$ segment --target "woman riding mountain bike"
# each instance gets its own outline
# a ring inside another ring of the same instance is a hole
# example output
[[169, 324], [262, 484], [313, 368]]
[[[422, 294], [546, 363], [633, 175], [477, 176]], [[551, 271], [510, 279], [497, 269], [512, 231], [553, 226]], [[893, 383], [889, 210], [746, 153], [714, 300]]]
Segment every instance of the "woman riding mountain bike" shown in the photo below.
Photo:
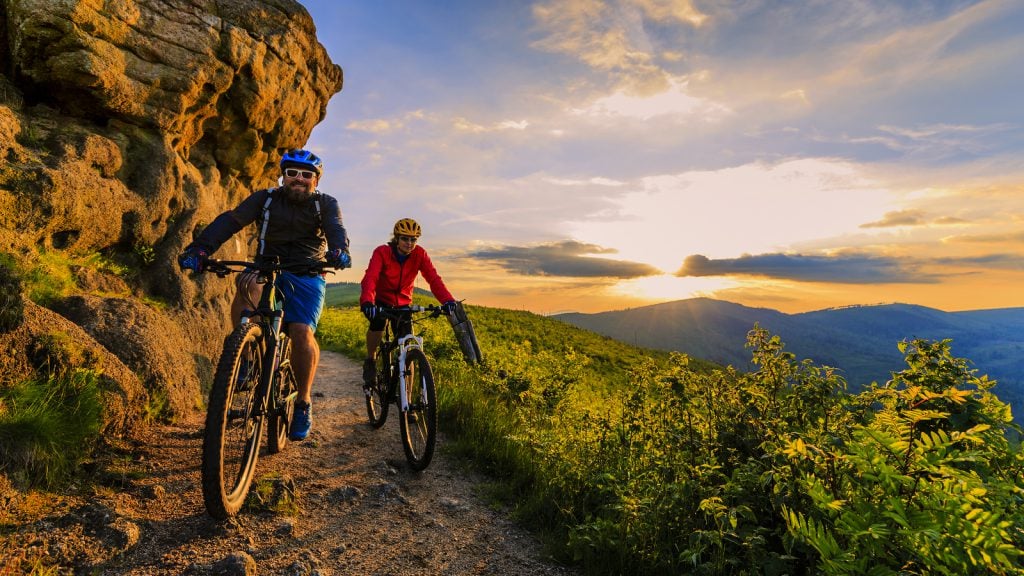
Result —
[[[366, 338], [366, 357], [363, 370], [364, 390], [374, 384], [376, 355], [383, 336], [387, 319], [378, 313], [381, 307], [393, 308], [411, 305], [415, 278], [420, 274], [426, 280], [434, 296], [442, 306], [443, 313], [449, 316], [455, 312], [457, 303], [435, 268], [427, 252], [418, 242], [422, 232], [420, 225], [412, 218], [403, 218], [394, 223], [392, 240], [376, 248], [373, 252], [361, 283], [360, 305], [362, 312], [369, 322]], [[411, 324], [406, 320], [398, 320], [393, 328], [396, 336], [404, 336], [411, 333]]]

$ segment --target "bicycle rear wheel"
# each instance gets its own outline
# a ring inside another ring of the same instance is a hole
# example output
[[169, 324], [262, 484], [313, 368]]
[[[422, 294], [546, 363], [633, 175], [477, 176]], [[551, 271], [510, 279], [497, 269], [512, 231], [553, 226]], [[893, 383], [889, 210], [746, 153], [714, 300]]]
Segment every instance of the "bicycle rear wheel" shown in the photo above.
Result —
[[400, 432], [407, 460], [413, 469], [419, 471], [425, 469], [431, 461], [436, 441], [436, 393], [430, 365], [423, 351], [418, 349], [410, 349], [406, 355], [406, 369], [403, 375], [408, 403], [408, 410], [402, 412], [400, 419]]
[[241, 326], [228, 336], [215, 374], [207, 411], [202, 460], [202, 485], [205, 507], [212, 517], [222, 520], [236, 514], [243, 504], [252, 481], [259, 453], [264, 418], [259, 409], [260, 401], [256, 393], [260, 386], [263, 354], [262, 329], [258, 324], [250, 323]]
[[297, 396], [297, 383], [290, 363], [291, 345], [290, 339], [284, 338], [285, 349], [281, 356], [282, 360], [275, 377], [275, 382], [271, 394], [271, 404], [268, 409], [267, 433], [268, 437], [268, 453], [275, 454], [281, 451], [288, 445], [288, 429], [294, 413], [294, 403]]
[[373, 428], [380, 428], [386, 421], [389, 407], [388, 400], [388, 388], [390, 384], [390, 355], [382, 348], [378, 351], [375, 369], [375, 377], [372, 385], [364, 389], [368, 419]]

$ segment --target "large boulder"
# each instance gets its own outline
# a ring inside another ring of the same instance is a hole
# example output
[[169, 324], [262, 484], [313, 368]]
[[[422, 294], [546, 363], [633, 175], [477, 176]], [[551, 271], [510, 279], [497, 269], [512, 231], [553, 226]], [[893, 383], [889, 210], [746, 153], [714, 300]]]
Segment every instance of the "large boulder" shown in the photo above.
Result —
[[[328, 58], [307, 11], [295, 0], [0, 0], [0, 154], [6, 161], [0, 165], [0, 258], [11, 259], [30, 285], [33, 276], [61, 277], [59, 266], [69, 273], [69, 284], [52, 294], [32, 297], [82, 325], [101, 356], [108, 350], [141, 375], [149, 394], [166, 399], [172, 416], [195, 407], [226, 332], [231, 282], [222, 279], [185, 277], [172, 262], [200, 228], [255, 188], [274, 184], [277, 159], [283, 150], [304, 145], [314, 126], [325, 116], [328, 99], [342, 88], [342, 70]], [[232, 257], [245, 254], [244, 240], [225, 245], [220, 255]]]
[[152, 410], [172, 418], [188, 413], [201, 405], [200, 384], [203, 379], [209, 380], [212, 370], [208, 356], [195, 354], [182, 344], [189, 340], [191, 326], [180, 326], [171, 317], [136, 299], [115, 297], [105, 298], [89, 295], [67, 297], [52, 304], [53, 309], [72, 321], [99, 343], [117, 343], [108, 349], [140, 377], [146, 389], [156, 402]]

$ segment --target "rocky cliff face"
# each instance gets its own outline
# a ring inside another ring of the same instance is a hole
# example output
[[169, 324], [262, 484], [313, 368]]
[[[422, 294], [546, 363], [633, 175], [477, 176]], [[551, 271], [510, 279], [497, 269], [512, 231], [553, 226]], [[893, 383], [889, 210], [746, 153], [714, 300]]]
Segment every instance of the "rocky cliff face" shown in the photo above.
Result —
[[[284, 149], [303, 146], [314, 126], [324, 117], [328, 99], [342, 88], [342, 72], [317, 41], [313, 22], [303, 7], [292, 0], [1, 0], [0, 11], [0, 268], [25, 279], [26, 290], [69, 273], [58, 291], [28, 294], [46, 307], [28, 306], [32, 322], [0, 328], [0, 347], [19, 351], [47, 332], [66, 332], [65, 317], [80, 326], [98, 349], [111, 352], [140, 378], [146, 395], [163, 398], [171, 415], [194, 409], [201, 401], [200, 389], [228, 326], [229, 280], [185, 277], [172, 261], [197, 230], [259, 186], [273, 185], [277, 175], [276, 161]], [[26, 377], [40, 368], [12, 353], [4, 367]], [[136, 399], [129, 371], [110, 370], [118, 374], [121, 397]], [[131, 414], [111, 415], [108, 424], [118, 432], [132, 426]], [[245, 247], [238, 241], [217, 255], [240, 255]]]

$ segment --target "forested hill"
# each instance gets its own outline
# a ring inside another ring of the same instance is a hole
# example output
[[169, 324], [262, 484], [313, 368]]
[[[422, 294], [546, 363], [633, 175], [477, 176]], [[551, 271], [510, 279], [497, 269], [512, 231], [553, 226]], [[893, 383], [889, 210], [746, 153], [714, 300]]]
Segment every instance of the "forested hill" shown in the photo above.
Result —
[[916, 305], [896, 304], [839, 308], [796, 314], [788, 314], [765, 308], [753, 308], [719, 300], [697, 298], [631, 309], [591, 314], [573, 313], [554, 315], [556, 319], [638, 346], [684, 352], [693, 356], [745, 369], [749, 367], [750, 351], [744, 348], [747, 333], [756, 323], [781, 337], [787, 349], [799, 357], [839, 368], [853, 388], [875, 381], [885, 382], [891, 372], [905, 367], [897, 345], [899, 341], [912, 338], [951, 339], [954, 355], [971, 360], [980, 373], [1000, 382], [994, 391], [1013, 407], [1018, 420], [1024, 408], [1024, 308], [948, 312]]

